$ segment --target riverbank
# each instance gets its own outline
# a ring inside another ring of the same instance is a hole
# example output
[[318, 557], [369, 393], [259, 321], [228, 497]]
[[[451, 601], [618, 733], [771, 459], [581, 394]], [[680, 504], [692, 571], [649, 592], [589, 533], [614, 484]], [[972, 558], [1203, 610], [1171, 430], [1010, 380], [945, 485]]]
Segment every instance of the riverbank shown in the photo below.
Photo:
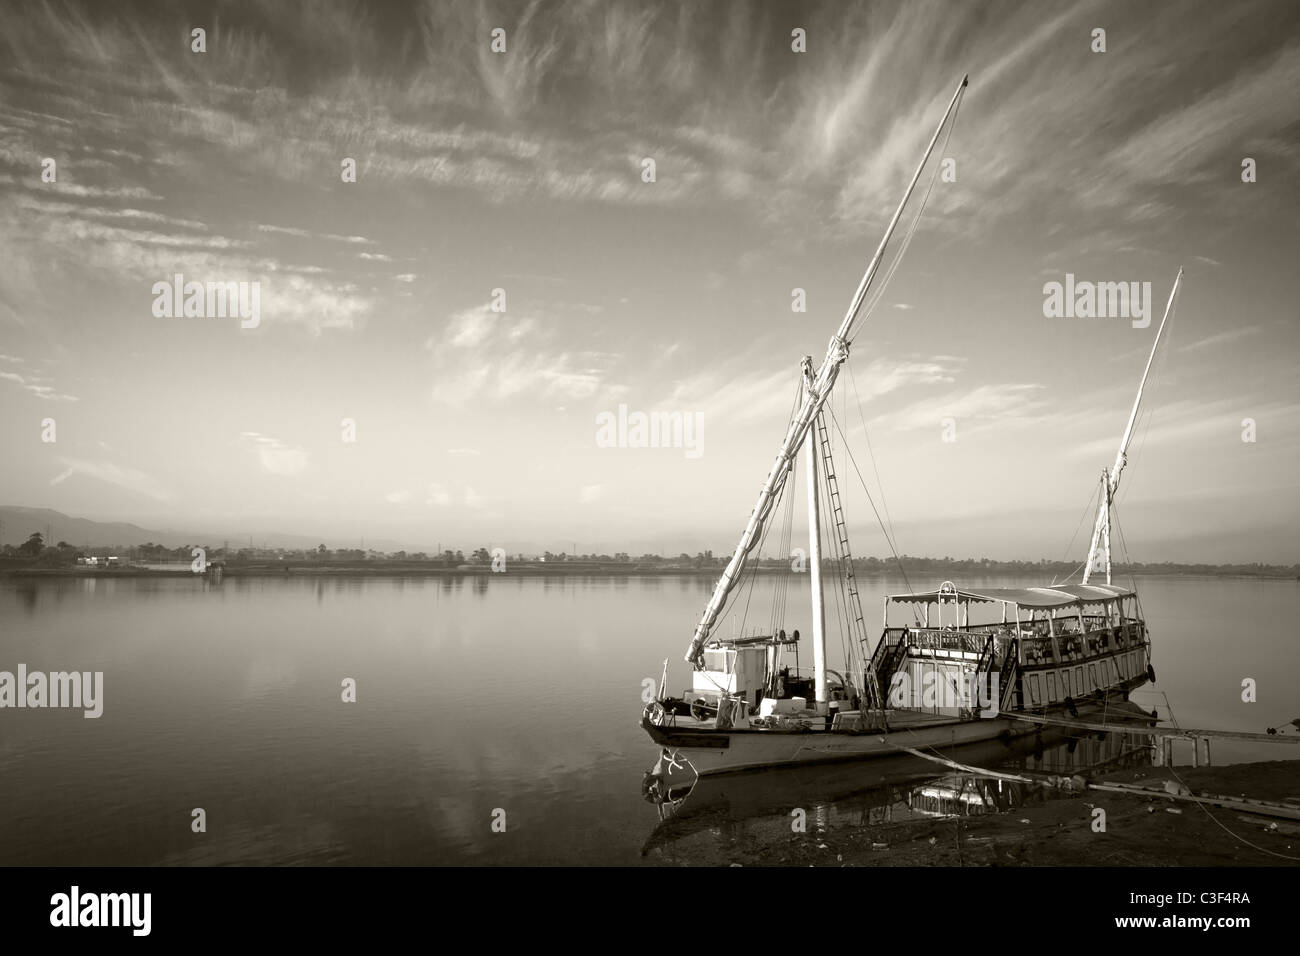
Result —
[[[1300, 823], [1150, 796], [1088, 790], [1022, 806], [1000, 814], [924, 819], [791, 835], [787, 820], [763, 821], [710, 863], [722, 865], [841, 866], [1283, 866], [1300, 864]], [[1215, 767], [1148, 768], [1108, 773], [1095, 782], [1114, 782], [1162, 788], [1165, 781], [1181, 782], [1193, 791], [1286, 802], [1300, 807], [1300, 760]], [[1094, 832], [1094, 808], [1105, 809], [1105, 832]]]
[[[620, 563], [606, 564], [510, 562], [504, 571], [494, 572], [491, 565], [463, 565], [452, 566], [403, 562], [374, 561], [363, 564], [292, 563], [240, 564], [223, 565], [222, 571], [225, 578], [298, 577], [452, 577], [502, 574], [536, 576], [642, 577], [684, 577], [716, 581], [723, 567], [669, 567]], [[132, 566], [115, 568], [75, 567], [0, 567], [0, 578], [184, 578], [198, 576], [186, 564], [172, 568], [155, 568]], [[1223, 579], [1290, 581], [1297, 579], [1288, 574], [1211, 573], [1207, 576]], [[1136, 577], [1188, 577], [1205, 576], [1197, 572], [1151, 572], [1135, 572]], [[856, 576], [865, 580], [894, 576], [896, 572], [855, 570]], [[932, 571], [908, 569], [913, 574], [958, 575], [958, 571], [940, 568]], [[789, 569], [783, 566], [753, 568], [762, 575], [787, 573]]]

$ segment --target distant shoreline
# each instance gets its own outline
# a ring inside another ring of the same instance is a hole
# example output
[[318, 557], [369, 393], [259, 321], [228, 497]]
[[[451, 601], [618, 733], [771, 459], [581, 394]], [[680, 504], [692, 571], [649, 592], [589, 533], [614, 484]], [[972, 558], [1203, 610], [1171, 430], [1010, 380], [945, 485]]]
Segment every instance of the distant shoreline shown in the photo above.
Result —
[[[560, 562], [551, 564], [511, 562], [504, 572], [493, 572], [491, 565], [462, 565], [453, 567], [392, 562], [377, 562], [367, 565], [325, 565], [307, 564], [223, 566], [222, 577], [234, 578], [419, 577], [490, 577], [498, 574], [537, 577], [684, 577], [716, 580], [724, 568], [651, 567], [622, 564], [595, 566], [576, 566]], [[13, 567], [0, 569], [0, 578], [189, 578], [214, 576], [215, 567], [202, 575], [187, 568], [163, 569], [128, 566], [121, 568], [63, 568]], [[1190, 568], [1163, 569], [1112, 570], [1112, 577], [1214, 577], [1288, 581], [1300, 579], [1300, 575], [1269, 568], [1254, 572], [1237, 569]], [[905, 568], [907, 574], [929, 577], [949, 574], [960, 578], [1027, 575], [1038, 569]], [[864, 578], [899, 577], [899, 569], [885, 570], [854, 569], [856, 576]], [[782, 573], [787, 568], [766, 566], [753, 569], [764, 575]], [[1054, 569], [1049, 567], [1041, 569], [1051, 574]]]

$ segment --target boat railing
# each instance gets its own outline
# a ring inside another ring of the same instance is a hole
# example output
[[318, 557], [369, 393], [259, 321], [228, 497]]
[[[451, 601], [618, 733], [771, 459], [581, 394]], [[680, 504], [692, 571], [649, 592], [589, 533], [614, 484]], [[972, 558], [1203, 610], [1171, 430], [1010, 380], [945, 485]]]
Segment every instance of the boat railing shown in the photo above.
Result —
[[[983, 651], [990, 637], [998, 633], [999, 629], [993, 627], [974, 629], [924, 628], [887, 628], [881, 645], [893, 646], [902, 643], [921, 649], [944, 650], [959, 650], [978, 654]], [[881, 652], [878, 646], [877, 655]]]
[[1142, 646], [1146, 643], [1144, 621], [1130, 619], [1118, 625], [1104, 623], [1084, 631], [1062, 627], [1051, 636], [1041, 631], [1022, 634], [1020, 639], [1022, 661], [1027, 664], [1056, 663], [1058, 647], [1061, 660], [1072, 661]]
[[1080, 660], [1099, 655], [1141, 646], [1146, 642], [1144, 621], [1128, 618], [1118, 625], [1099, 615], [1084, 617], [1086, 630], [1080, 630], [1076, 618], [1056, 620], [1054, 633], [1049, 633], [1047, 621], [1022, 622], [1018, 630], [1015, 624], [944, 628], [887, 627], [872, 656], [871, 667], [884, 681], [896, 666], [906, 647], [928, 650], [958, 651], [982, 655], [994, 640], [993, 658], [996, 665], [1001, 667], [1010, 646], [1015, 643], [1019, 663], [1029, 665]]

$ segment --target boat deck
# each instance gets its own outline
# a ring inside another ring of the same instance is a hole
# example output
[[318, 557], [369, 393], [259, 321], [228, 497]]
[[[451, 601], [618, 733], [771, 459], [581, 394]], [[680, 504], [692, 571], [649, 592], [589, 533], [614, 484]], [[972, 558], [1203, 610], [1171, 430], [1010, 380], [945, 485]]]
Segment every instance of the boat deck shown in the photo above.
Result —
[[[887, 710], [887, 717], [890, 730], [910, 729], [956, 722], [965, 719], [951, 714], [936, 714], [904, 708], [892, 709]], [[718, 729], [714, 717], [702, 721], [688, 716], [676, 716], [669, 725], [671, 729], [686, 730], [714, 731]], [[797, 715], [787, 715], [797, 719], [809, 721], [808, 732], [829, 732], [822, 719], [816, 714]], [[760, 727], [742, 726], [725, 727], [724, 732], [779, 732]]]

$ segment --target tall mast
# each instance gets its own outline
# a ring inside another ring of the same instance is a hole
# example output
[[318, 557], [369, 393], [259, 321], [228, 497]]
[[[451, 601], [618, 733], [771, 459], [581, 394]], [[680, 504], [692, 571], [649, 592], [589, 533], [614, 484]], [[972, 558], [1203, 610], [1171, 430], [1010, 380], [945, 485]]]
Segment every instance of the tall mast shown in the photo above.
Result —
[[1094, 566], [1099, 548], [1104, 556], [1104, 567], [1107, 585], [1111, 583], [1110, 514], [1114, 497], [1119, 485], [1120, 477], [1127, 460], [1126, 456], [1147, 379], [1174, 302], [1183, 273], [1181, 267], [1172, 288], [1163, 317], [1157, 332], [1112, 469], [1102, 472], [1101, 500], [1082, 579], [1082, 584], [1087, 584]]
[[859, 285], [842, 322], [829, 344], [825, 359], [807, 387], [801, 406], [792, 421], [735, 551], [718, 582], [699, 623], [685, 657], [688, 662], [700, 666], [703, 647], [752, 550], [757, 546], [771, 510], [793, 467], [798, 450], [804, 442], [813, 422], [828, 398], [842, 364], [847, 357], [851, 330], [905, 206], [912, 194], [943, 129], [954, 110], [968, 81], [968, 76], [961, 81], [916, 170]]
[[[807, 473], [809, 529], [809, 563], [811, 595], [813, 664], [816, 708], [820, 711], [827, 701], [825, 647], [825, 612], [821, 576], [820, 524], [818, 458], [815, 430], [810, 428], [807, 432], [804, 444]], [[811, 356], [805, 359], [808, 386], [811, 387]]]

